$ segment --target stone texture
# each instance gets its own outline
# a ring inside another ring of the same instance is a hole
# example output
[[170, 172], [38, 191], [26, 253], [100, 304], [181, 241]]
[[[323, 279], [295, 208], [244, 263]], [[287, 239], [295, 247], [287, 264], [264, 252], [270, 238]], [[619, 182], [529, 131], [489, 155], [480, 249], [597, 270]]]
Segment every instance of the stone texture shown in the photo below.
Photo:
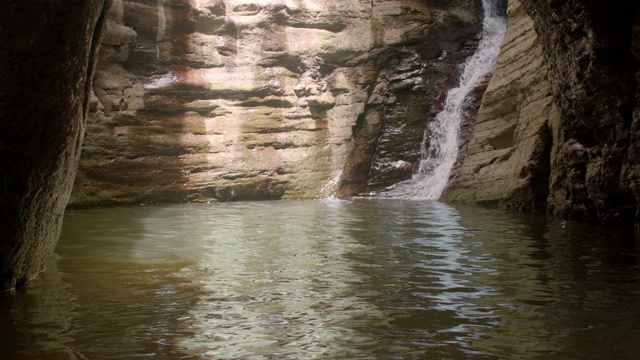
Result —
[[[635, 104], [633, 112], [633, 119], [631, 124], [629, 137], [630, 141], [629, 149], [626, 155], [625, 162], [622, 168], [620, 180], [623, 188], [627, 189], [634, 195], [636, 202], [636, 210], [634, 222], [636, 238], [640, 238], [640, 141], [640, 66], [638, 66], [635, 76]], [[640, 64], [640, 8], [636, 7], [634, 15], [634, 20], [632, 36], [632, 51], [636, 60], [636, 63]]]
[[463, 2], [428, 2], [431, 11], [439, 21], [423, 29], [419, 37], [421, 41], [382, 54], [376, 62], [376, 77], [366, 100], [365, 107], [353, 129], [354, 142], [352, 152], [345, 166], [338, 193], [342, 196], [350, 196], [378, 191], [397, 182], [410, 178], [420, 158], [419, 152], [426, 126], [440, 110], [448, 89], [456, 86], [461, 63], [474, 51], [477, 44], [476, 34], [481, 30], [481, 3], [471, 4]]
[[640, 104], [637, 100], [638, 46], [638, 23], [640, 19], [640, 2], [626, 1], [601, 2], [592, 0], [573, 0], [562, 2], [522, 0], [523, 4], [533, 19], [543, 44], [552, 93], [559, 110], [561, 121], [554, 129], [554, 146], [552, 153], [550, 191], [548, 206], [551, 213], [565, 217], [597, 220], [606, 224], [639, 224], [638, 201], [638, 180], [640, 176], [637, 157], [638, 113]]
[[547, 77], [547, 71], [541, 44], [535, 32], [533, 22], [519, 2], [510, 0], [507, 14], [508, 18], [507, 30], [493, 76], [481, 104], [472, 137], [467, 148], [467, 155], [455, 181], [443, 196], [445, 200], [457, 202], [475, 203], [512, 208], [523, 211], [545, 211], [549, 180], [549, 167], [551, 147], [551, 128], [559, 119], [557, 110], [554, 106]]
[[[494, 204], [524, 210], [545, 208], [549, 213], [566, 218], [598, 221], [604, 224], [634, 224], [640, 237], [639, 184], [640, 174], [638, 140], [640, 106], [639, 65], [640, 3], [624, 1], [604, 2], [588, 0], [553, 1], [521, 0], [522, 7], [513, 0], [510, 4], [510, 26], [495, 76], [483, 101], [474, 136], [468, 150], [469, 155], [455, 183], [446, 195], [449, 200]], [[531, 31], [532, 20], [536, 35]]]
[[56, 245], [64, 211], [70, 194], [79, 157], [93, 71], [103, 25], [110, 1], [101, 0], [83, 1], [60, 0], [56, 1], [18, 2], [7, 1], [0, 4], [0, 66], [0, 130], [0, 221], [0, 290], [11, 289], [28, 281], [39, 273]]
[[[125, 0], [117, 13], [111, 16], [93, 89], [95, 93], [80, 169], [72, 197], [72, 206], [89, 206], [109, 204], [326, 197], [340, 190], [343, 196], [366, 191], [368, 184], [380, 186], [408, 177], [416, 158], [426, 118], [460, 62], [474, 49], [468, 41], [479, 31], [481, 6], [479, 0], [433, 1], [390, 0], [384, 1], [354, 0], [335, 2], [324, 1], [166, 0]], [[383, 169], [387, 161], [405, 166]]]

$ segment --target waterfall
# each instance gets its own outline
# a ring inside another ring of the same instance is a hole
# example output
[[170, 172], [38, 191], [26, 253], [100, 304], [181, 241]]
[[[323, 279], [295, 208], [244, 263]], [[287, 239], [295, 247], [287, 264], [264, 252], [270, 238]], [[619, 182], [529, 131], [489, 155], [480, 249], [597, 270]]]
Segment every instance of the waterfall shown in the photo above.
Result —
[[411, 179], [397, 184], [384, 192], [381, 196], [414, 199], [438, 200], [448, 185], [452, 170], [458, 157], [459, 141], [459, 132], [464, 113], [464, 106], [469, 94], [493, 71], [495, 64], [506, 29], [506, 20], [499, 10], [499, 0], [483, 0], [484, 17], [483, 22], [483, 29], [477, 52], [465, 62], [458, 87], [450, 90], [447, 95], [443, 109], [430, 124], [424, 135], [424, 139], [421, 148], [421, 158], [417, 170]]

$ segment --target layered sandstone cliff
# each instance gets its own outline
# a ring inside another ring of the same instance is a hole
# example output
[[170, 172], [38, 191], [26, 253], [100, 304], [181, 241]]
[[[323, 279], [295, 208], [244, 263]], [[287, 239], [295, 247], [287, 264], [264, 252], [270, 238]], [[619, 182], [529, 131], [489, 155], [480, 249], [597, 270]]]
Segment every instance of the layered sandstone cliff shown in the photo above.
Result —
[[343, 196], [361, 192], [372, 186], [381, 187], [410, 176], [422, 137], [425, 121], [449, 80], [454, 79], [460, 62], [473, 51], [473, 36], [479, 31], [481, 15], [480, 0], [437, 1], [386, 0], [313, 1], [219, 0], [127, 0], [115, 2], [94, 87], [96, 98], [87, 131], [80, 169], [71, 204], [77, 206], [97, 204], [324, 197], [339, 191]]
[[[336, 193], [345, 196], [378, 190], [412, 175], [426, 122], [435, 115], [445, 90], [455, 84], [459, 65], [474, 49], [474, 36], [480, 30], [480, 1], [351, 1], [336, 3], [317, 1], [128, 0], [115, 2], [94, 86], [95, 100], [73, 198], [73, 205], [321, 197]], [[563, 217], [599, 220], [604, 223], [638, 223], [639, 176], [638, 121], [638, 6], [629, 1], [608, 7], [590, 0], [551, 2], [510, 0], [509, 27], [497, 67], [477, 117], [477, 122], [457, 179], [445, 195], [446, 200], [496, 205], [526, 211], [546, 211]]]

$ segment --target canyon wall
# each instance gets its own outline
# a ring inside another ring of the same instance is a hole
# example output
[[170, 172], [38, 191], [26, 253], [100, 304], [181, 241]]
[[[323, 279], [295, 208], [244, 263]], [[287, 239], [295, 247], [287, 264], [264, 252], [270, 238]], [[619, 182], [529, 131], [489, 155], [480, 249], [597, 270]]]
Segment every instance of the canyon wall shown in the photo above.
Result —
[[313, 0], [129, 0], [115, 1], [93, 87], [94, 94], [80, 167], [71, 202], [72, 207], [110, 204], [324, 197], [337, 193], [346, 196], [380, 188], [410, 176], [416, 161], [426, 119], [435, 111], [445, 89], [456, 83], [458, 65], [474, 50], [474, 36], [480, 31], [482, 10], [480, 0], [435, 1], [393, 0], [382, 1], [354, 0], [336, 2]]
[[69, 198], [78, 162], [89, 98], [91, 79], [104, 20], [110, 1], [100, 0], [82, 1], [61, 0], [32, 2], [8, 1], [0, 3], [0, 66], [0, 177], [0, 269], [0, 291], [13, 288], [30, 280], [43, 270], [44, 265], [57, 243], [65, 207]]
[[468, 155], [456, 181], [445, 196], [447, 200], [491, 204], [522, 210], [541, 210], [565, 218], [592, 220], [607, 224], [634, 224], [640, 235], [640, 199], [639, 134], [640, 94], [639, 90], [640, 22], [640, 3], [623, 1], [608, 3], [586, 0], [557, 1], [511, 0], [509, 10], [509, 28], [497, 68], [481, 107], [474, 135], [468, 149]]

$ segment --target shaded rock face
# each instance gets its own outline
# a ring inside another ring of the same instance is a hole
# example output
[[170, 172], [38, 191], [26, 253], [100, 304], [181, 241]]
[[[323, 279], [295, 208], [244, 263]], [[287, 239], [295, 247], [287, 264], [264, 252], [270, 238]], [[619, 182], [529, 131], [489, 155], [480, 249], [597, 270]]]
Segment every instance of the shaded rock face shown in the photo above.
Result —
[[78, 2], [61, 0], [32, 2], [1, 2], [0, 7], [0, 64], [3, 69], [0, 76], [0, 193], [0, 290], [11, 289], [28, 281], [40, 272], [55, 246], [58, 238], [64, 210], [70, 194], [79, 157], [81, 142], [89, 99], [90, 82], [106, 12], [111, 1], [99, 0]]
[[551, 162], [550, 194], [548, 203], [549, 211], [560, 216], [599, 220], [604, 223], [631, 223], [635, 217], [636, 226], [640, 218], [638, 211], [640, 171], [638, 166], [639, 90], [638, 86], [640, 3], [631, 1], [598, 2], [593, 0], [547, 1], [521, 0], [534, 21], [543, 46], [552, 92], [560, 114], [560, 123], [553, 128], [554, 140]]
[[619, 1], [608, 3], [586, 0], [554, 1], [510, 0], [510, 25], [496, 72], [482, 104], [474, 136], [468, 150], [469, 155], [458, 178], [445, 197], [451, 200], [498, 204], [523, 210], [546, 208], [548, 212], [565, 218], [597, 220], [606, 224], [635, 224], [639, 231], [640, 214], [638, 209], [640, 169], [639, 164], [639, 65], [640, 5], [635, 2]]
[[120, 5], [116, 2], [110, 20], [93, 89], [95, 96], [71, 205], [88, 206], [101, 204], [325, 197], [337, 192], [347, 196], [407, 178], [415, 164], [426, 118], [457, 67], [474, 48], [469, 41], [481, 28], [481, 7], [480, 0], [434, 1], [330, 1], [160, 0], [126, 0]]

